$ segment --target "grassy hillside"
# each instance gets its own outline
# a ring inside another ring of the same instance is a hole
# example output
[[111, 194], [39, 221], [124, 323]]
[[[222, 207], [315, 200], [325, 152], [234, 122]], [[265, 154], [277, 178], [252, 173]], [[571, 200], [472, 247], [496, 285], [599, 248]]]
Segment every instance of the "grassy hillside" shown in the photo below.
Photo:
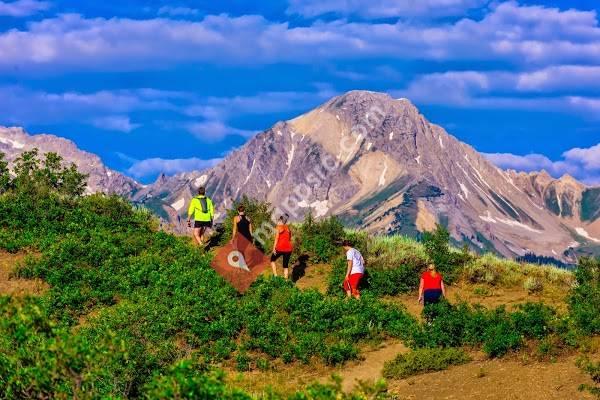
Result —
[[[0, 190], [0, 250], [26, 257], [11, 272], [14, 281], [40, 279], [45, 283], [35, 296], [0, 295], [0, 398], [201, 398], [205, 399], [284, 398], [300, 399], [391, 398], [395, 395], [382, 384], [364, 385], [351, 394], [343, 394], [341, 382], [324, 383], [329, 373], [368, 364], [370, 347], [400, 342], [413, 351], [385, 367], [390, 381], [469, 362], [465, 352], [478, 351], [491, 359], [532, 352], [542, 357], [558, 354], [587, 354], [580, 366], [597, 378], [591, 337], [600, 333], [600, 266], [597, 260], [585, 259], [575, 274], [551, 267], [521, 264], [488, 256], [480, 257], [448, 247], [448, 235], [442, 227], [419, 243], [404, 237], [371, 237], [359, 231], [346, 231], [336, 219], [308, 220], [294, 228], [297, 252], [308, 258], [308, 269], [318, 263], [327, 267], [327, 289], [301, 288], [281, 279], [264, 275], [242, 296], [210, 268], [211, 254], [192, 247], [189, 240], [159, 231], [150, 211], [135, 208], [120, 198], [99, 195], [80, 197], [83, 178], [70, 169], [51, 168], [43, 162], [23, 167], [14, 179], [0, 168], [0, 182], [6, 182]], [[426, 309], [423, 315], [412, 312], [403, 303], [403, 296], [413, 296], [423, 267], [434, 260], [452, 287], [467, 286], [482, 293], [514, 288], [532, 293], [531, 299], [544, 299], [556, 291], [568, 296], [564, 308], [526, 300], [514, 308], [478, 306], [466, 301], [454, 301]], [[345, 299], [340, 288], [344, 259], [334, 242], [342, 236], [352, 239], [365, 255], [369, 271], [361, 301]], [[275, 381], [286, 372], [307, 370], [324, 371], [315, 384], [275, 385]], [[271, 379], [258, 387], [246, 384], [253, 374]], [[267, 207], [249, 207], [264, 214]]]

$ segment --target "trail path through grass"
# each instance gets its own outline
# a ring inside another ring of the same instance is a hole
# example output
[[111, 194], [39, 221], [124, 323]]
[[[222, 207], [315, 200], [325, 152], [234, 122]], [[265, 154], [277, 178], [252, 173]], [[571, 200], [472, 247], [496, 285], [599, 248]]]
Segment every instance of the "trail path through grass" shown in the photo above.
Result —
[[13, 254], [2, 252], [0, 252], [0, 295], [20, 296], [31, 295], [41, 295], [48, 287], [42, 280], [34, 280], [15, 278], [11, 278], [11, 274], [18, 263], [24, 258], [24, 254]]
[[395, 358], [398, 354], [410, 351], [405, 345], [400, 342], [386, 342], [379, 348], [373, 351], [363, 353], [364, 359], [356, 363], [348, 363], [338, 372], [343, 379], [343, 391], [350, 392], [360, 381], [371, 382], [376, 381], [382, 377], [383, 368], [385, 363]]

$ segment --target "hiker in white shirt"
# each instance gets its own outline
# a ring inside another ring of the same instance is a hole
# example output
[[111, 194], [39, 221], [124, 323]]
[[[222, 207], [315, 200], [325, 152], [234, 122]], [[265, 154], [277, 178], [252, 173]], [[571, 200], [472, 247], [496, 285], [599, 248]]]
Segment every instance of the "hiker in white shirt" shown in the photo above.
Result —
[[353, 297], [360, 300], [360, 294], [359, 289], [360, 282], [364, 275], [365, 271], [365, 265], [363, 256], [357, 249], [353, 248], [351, 242], [348, 240], [344, 240], [342, 246], [346, 252], [347, 268], [346, 276], [343, 285], [348, 297]]

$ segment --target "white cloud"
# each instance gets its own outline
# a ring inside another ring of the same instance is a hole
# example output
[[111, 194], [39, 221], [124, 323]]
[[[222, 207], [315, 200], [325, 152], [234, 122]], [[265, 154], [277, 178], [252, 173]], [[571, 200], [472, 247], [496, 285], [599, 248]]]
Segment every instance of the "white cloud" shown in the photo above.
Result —
[[233, 135], [241, 136], [247, 138], [252, 136], [257, 132], [249, 130], [245, 130], [232, 127], [219, 120], [208, 120], [206, 121], [189, 123], [185, 125], [186, 130], [202, 141], [211, 142], [216, 142], [224, 139], [225, 137]]
[[120, 116], [117, 115], [113, 116], [109, 116], [97, 118], [92, 120], [92, 124], [98, 128], [106, 130], [118, 131], [120, 132], [129, 133], [134, 130], [140, 127], [141, 124], [132, 123], [128, 116]]
[[50, 123], [83, 119], [87, 120], [140, 110], [176, 110], [177, 106], [170, 101], [177, 96], [177, 92], [161, 91], [150, 89], [103, 91], [85, 93], [81, 92], [66, 92], [58, 93], [35, 91], [18, 86], [0, 87], [0, 113], [3, 117], [5, 123], [17, 124], [32, 123]]
[[196, 16], [200, 14], [200, 10], [187, 7], [179, 6], [181, 7], [168, 6], [164, 6], [158, 9], [158, 15], [166, 15], [176, 17], [185, 17]]
[[131, 167], [127, 171], [130, 175], [136, 178], [141, 178], [157, 174], [158, 173], [164, 173], [168, 175], [195, 170], [202, 170], [213, 166], [219, 163], [222, 159], [218, 158], [206, 160], [197, 158], [175, 159], [149, 158], [151, 159], [139, 160], [135, 161]]
[[0, 33], [0, 68], [9, 71], [19, 67], [21, 71], [47, 68], [53, 71], [72, 68], [98, 70], [131, 70], [177, 64], [183, 62], [205, 62], [213, 64], [260, 64], [281, 62], [310, 63], [335, 59], [353, 59], [373, 57], [404, 59], [504, 61], [518, 65], [595, 64], [600, 63], [600, 29], [595, 11], [562, 10], [540, 6], [522, 6], [510, 1], [495, 6], [480, 20], [465, 18], [432, 26], [407, 21], [368, 23], [339, 20], [329, 22], [317, 21], [308, 26], [291, 26], [287, 23], [270, 22], [261, 16], [232, 17], [225, 15], [210, 15], [198, 21], [175, 20], [162, 18], [142, 20], [122, 18], [85, 18], [79, 15], [67, 14], [29, 24], [27, 30], [11, 30]]
[[516, 73], [516, 89], [521, 91], [544, 92], [559, 90], [559, 91], [570, 90], [579, 90], [600, 89], [600, 66], [574, 65], [559, 65], [557, 66], [551, 66], [543, 69], [526, 72]]
[[584, 169], [591, 170], [600, 170], [600, 143], [590, 148], [575, 148], [568, 151], [564, 153], [564, 156], [568, 162], [580, 164]]
[[412, 17], [425, 17], [429, 18], [436, 17], [464, 15], [468, 10], [486, 5], [491, 0], [373, 0], [366, 2], [362, 0], [290, 0], [287, 12], [291, 14], [299, 14], [309, 18], [331, 13], [341, 15], [357, 15], [369, 18]]
[[[174, 120], [160, 122], [168, 129], [184, 129], [203, 141], [218, 141], [230, 135], [250, 137], [256, 132], [230, 126], [227, 121], [234, 116], [253, 114], [266, 114], [309, 109], [337, 94], [328, 85], [317, 85], [315, 92], [261, 92], [254, 95], [226, 97], [202, 97], [190, 92], [167, 91], [148, 88], [91, 92], [69, 92], [55, 93], [31, 90], [20, 86], [0, 86], [0, 107], [1, 123], [18, 125], [38, 123], [62, 123], [70, 121], [87, 121], [94, 126], [104, 129], [126, 132], [139, 128], [139, 124], [132, 123], [127, 114], [139, 111], [168, 111], [177, 115]], [[190, 116], [195, 120], [183, 121]], [[201, 117], [200, 121], [195, 119]]]
[[209, 97], [189, 106], [185, 111], [187, 115], [196, 117], [201, 116], [208, 119], [225, 117], [234, 114], [264, 114], [289, 111], [304, 110], [328, 99], [334, 96], [338, 93], [326, 85], [313, 92], [295, 92], [291, 91], [281, 92], [261, 92], [254, 95], [246, 96], [220, 97]]
[[29, 16], [48, 9], [50, 7], [50, 3], [44, 1], [30, 0], [17, 0], [15, 1], [0, 1], [0, 16], [19, 17], [24, 17]]
[[[595, 118], [600, 117], [600, 97], [595, 97], [600, 90], [600, 68], [593, 66], [554, 66], [528, 72], [486, 71], [452, 71], [422, 75], [410, 82], [406, 88], [392, 93], [395, 97], [406, 97], [419, 104], [436, 104], [458, 107], [545, 110], [583, 114]], [[585, 93], [580, 96], [575, 93]]]
[[490, 161], [499, 167], [505, 169], [511, 169], [528, 172], [545, 170], [551, 175], [557, 178], [565, 174], [569, 174], [585, 183], [592, 184], [600, 184], [600, 144], [588, 148], [574, 148], [563, 153], [561, 160], [554, 161], [545, 156], [540, 154], [518, 155], [507, 153], [502, 153], [484, 154]]

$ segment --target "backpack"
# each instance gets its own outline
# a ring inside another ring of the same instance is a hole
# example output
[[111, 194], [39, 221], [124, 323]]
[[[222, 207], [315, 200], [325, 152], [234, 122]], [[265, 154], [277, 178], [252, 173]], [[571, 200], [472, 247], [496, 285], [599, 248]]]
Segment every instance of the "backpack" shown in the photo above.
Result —
[[201, 205], [202, 213], [206, 214], [208, 213], [208, 209], [207, 198], [206, 196], [202, 197], [199, 197], [199, 201]]

